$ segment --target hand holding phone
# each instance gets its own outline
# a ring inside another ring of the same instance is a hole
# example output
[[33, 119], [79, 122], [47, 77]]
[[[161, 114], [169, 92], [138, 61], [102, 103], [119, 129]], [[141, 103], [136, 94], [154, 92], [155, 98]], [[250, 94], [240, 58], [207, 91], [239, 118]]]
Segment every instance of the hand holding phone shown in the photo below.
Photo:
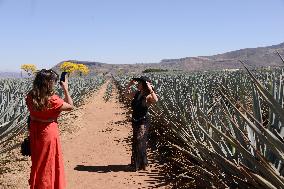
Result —
[[60, 82], [65, 82], [65, 79], [68, 72], [64, 72], [66, 71], [62, 72], [60, 78]]
[[62, 72], [60, 77], [60, 81], [59, 82], [64, 91], [68, 91], [68, 82], [66, 78], [66, 76], [68, 72]]

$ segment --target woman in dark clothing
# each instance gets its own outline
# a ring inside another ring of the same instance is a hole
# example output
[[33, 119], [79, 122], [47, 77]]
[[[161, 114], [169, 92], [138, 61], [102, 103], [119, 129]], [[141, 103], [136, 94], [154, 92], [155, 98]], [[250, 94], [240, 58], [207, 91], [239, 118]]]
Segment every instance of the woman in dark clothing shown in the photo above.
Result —
[[[133, 132], [132, 145], [132, 149], [131, 164], [135, 170], [145, 170], [148, 163], [147, 160], [147, 156], [146, 152], [147, 146], [146, 147], [147, 139], [147, 130], [148, 124], [147, 117], [148, 107], [152, 104], [158, 101], [157, 95], [156, 95], [152, 85], [149, 78], [144, 76], [139, 77], [141, 78], [133, 78], [128, 85], [125, 92], [125, 96], [132, 99], [131, 106], [133, 111], [132, 116], [132, 124]], [[137, 91], [131, 93], [130, 87], [137, 82]]]

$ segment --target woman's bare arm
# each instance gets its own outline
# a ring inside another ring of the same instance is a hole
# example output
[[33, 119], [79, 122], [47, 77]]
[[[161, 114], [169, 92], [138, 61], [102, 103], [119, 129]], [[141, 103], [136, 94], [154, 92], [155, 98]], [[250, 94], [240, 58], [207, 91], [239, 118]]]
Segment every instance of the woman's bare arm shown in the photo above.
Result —
[[151, 83], [147, 82], [147, 85], [150, 93], [146, 98], [147, 103], [150, 107], [150, 105], [158, 102], [158, 98], [157, 95], [153, 89], [153, 87]]
[[61, 82], [61, 85], [64, 92], [64, 102], [61, 108], [59, 109], [62, 111], [69, 111], [73, 109], [74, 108], [73, 101], [69, 93], [68, 88], [68, 81], [66, 77], [65, 82]]

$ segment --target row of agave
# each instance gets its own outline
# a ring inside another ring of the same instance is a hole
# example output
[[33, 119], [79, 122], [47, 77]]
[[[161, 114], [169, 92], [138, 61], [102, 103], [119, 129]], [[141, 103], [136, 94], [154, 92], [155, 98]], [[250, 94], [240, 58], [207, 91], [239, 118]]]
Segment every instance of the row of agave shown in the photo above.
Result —
[[106, 102], [110, 100], [112, 96], [113, 88], [113, 83], [111, 82], [110, 81], [107, 85], [107, 87], [104, 95], [103, 98], [105, 101]]
[[[189, 74], [171, 74], [149, 75], [152, 79], [160, 100], [157, 104], [150, 109], [151, 122], [154, 138], [158, 138], [156, 145], [159, 151], [162, 162], [166, 162], [164, 167], [166, 176], [170, 179], [175, 188], [284, 188], [284, 138], [283, 124], [284, 120], [283, 100], [284, 90], [284, 72], [281, 68], [265, 70], [253, 70], [245, 68], [244, 70], [233, 72], [213, 72]], [[130, 77], [115, 77], [121, 91], [123, 91]]]
[[[25, 103], [25, 98], [32, 85], [32, 79], [30, 78], [28, 79], [0, 79], [0, 118], [0, 154], [11, 150], [15, 148], [20, 144], [11, 143], [15, 137], [27, 131], [26, 125], [28, 113], [27, 107]], [[79, 106], [83, 101], [83, 100], [90, 92], [98, 89], [104, 82], [104, 78], [98, 77], [91, 78], [85, 77], [87, 78], [71, 78], [69, 81], [69, 86], [70, 94], [73, 99], [75, 106]], [[59, 96], [63, 97], [63, 92], [58, 85], [56, 87], [56, 91]]]

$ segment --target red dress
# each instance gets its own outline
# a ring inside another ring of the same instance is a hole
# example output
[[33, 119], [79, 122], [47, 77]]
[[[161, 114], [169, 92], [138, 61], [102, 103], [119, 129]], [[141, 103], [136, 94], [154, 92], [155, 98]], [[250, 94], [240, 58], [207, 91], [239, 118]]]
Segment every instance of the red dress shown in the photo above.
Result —
[[[31, 154], [31, 159], [32, 163], [29, 183], [30, 185], [30, 189], [61, 189], [65, 188], [65, 183], [64, 168], [61, 147], [59, 136], [58, 125], [56, 121], [49, 123], [37, 121], [31, 121], [29, 132], [30, 136]], [[54, 119], [56, 120], [60, 113], [60, 108], [63, 104], [64, 101], [59, 97], [57, 95], [53, 95], [50, 100], [51, 107], [46, 110], [42, 111], [35, 111], [31, 104], [31, 98], [28, 96], [26, 100], [28, 108], [32, 117], [43, 120]]]

